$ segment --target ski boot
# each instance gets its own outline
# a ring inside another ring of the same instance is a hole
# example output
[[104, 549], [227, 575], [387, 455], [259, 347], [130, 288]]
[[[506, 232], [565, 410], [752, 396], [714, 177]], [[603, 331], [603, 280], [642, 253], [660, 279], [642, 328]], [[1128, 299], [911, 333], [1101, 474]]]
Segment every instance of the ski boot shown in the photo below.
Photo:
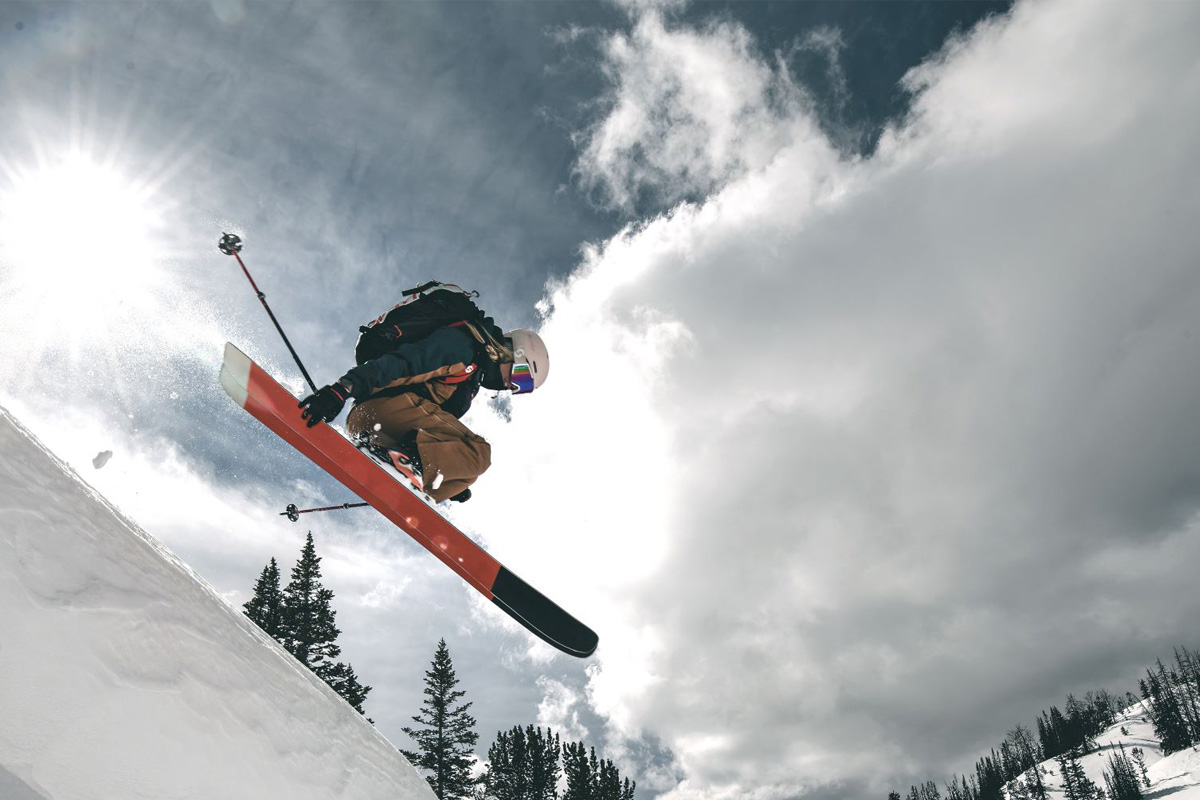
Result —
[[392, 468], [401, 475], [419, 492], [424, 492], [423, 467], [415, 441], [415, 431], [391, 448], [372, 442], [369, 434], [361, 434], [355, 445], [381, 464]]

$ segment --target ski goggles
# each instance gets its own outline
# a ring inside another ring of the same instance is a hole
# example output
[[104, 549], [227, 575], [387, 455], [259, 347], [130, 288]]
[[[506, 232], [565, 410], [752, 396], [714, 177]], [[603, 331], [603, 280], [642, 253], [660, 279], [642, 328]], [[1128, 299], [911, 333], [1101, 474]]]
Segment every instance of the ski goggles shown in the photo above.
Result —
[[509, 383], [511, 391], [515, 394], [528, 393], [534, 391], [534, 379], [528, 363], [514, 363], [511, 372]]

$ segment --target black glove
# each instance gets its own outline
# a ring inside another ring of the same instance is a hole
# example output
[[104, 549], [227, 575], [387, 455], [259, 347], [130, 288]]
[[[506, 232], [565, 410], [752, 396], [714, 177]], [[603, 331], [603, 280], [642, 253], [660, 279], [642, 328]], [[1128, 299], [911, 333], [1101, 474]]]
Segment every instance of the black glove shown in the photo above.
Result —
[[307, 427], [312, 427], [321, 422], [328, 422], [336, 418], [343, 408], [349, 395], [348, 389], [340, 384], [332, 384], [324, 387], [315, 394], [300, 401], [298, 405], [302, 410], [301, 415], [307, 422]]

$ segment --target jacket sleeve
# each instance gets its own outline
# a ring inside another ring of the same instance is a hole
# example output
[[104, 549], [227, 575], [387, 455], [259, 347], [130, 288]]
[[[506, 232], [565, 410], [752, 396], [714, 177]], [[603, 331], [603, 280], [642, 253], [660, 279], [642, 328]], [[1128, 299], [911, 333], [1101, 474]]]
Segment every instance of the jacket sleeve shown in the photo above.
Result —
[[360, 400], [366, 398], [373, 390], [384, 387], [403, 378], [427, 374], [451, 365], [472, 363], [475, 357], [473, 340], [470, 334], [455, 328], [447, 327], [438, 329], [422, 340], [409, 344], [401, 344], [393, 351], [349, 370], [339, 381], [349, 388], [352, 396]]

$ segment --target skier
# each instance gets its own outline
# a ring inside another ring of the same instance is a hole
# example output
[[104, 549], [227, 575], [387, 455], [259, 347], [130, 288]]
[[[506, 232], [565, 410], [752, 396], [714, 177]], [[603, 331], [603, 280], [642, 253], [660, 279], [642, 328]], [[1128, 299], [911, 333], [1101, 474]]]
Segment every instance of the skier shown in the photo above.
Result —
[[[296, 415], [295, 397], [235, 346], [226, 342], [219, 383], [236, 403], [396, 525], [521, 625], [562, 652], [584, 659], [594, 653], [599, 642], [596, 633], [509, 570], [440, 514], [423, 515], [424, 504], [409, 491], [379, 492], [378, 467], [349, 450], [337, 432], [313, 427], [336, 418], [351, 396], [358, 401], [347, 422], [360, 447], [391, 466], [406, 467], [416, 486], [438, 499], [468, 500], [471, 484], [490, 464], [490, 446], [459, 422], [481, 386], [524, 394], [542, 385], [549, 371], [545, 345], [533, 331], [515, 330], [505, 334], [472, 302], [479, 294], [433, 280], [403, 293], [406, 299], [361, 329], [353, 368], [334, 384], [317, 389], [242, 260], [240, 237], [225, 232], [218, 245], [221, 252], [235, 257], [314, 394], [299, 402], [300, 414]], [[289, 505], [287, 517], [303, 513]]]
[[[388, 346], [382, 354], [363, 361], [363, 339], [357, 352], [359, 364], [337, 381], [298, 402], [309, 427], [336, 419], [350, 397], [356, 401], [345, 423], [351, 439], [378, 459], [394, 467], [416, 487], [438, 502], [448, 499], [463, 503], [471, 497], [470, 485], [490, 466], [490, 444], [460, 422], [480, 388], [524, 394], [542, 385], [548, 373], [548, 355], [544, 342], [535, 332], [520, 328], [503, 334], [490, 317], [444, 324], [416, 341]], [[372, 323], [382, 329], [386, 315]], [[376, 329], [363, 327], [364, 338]]]

